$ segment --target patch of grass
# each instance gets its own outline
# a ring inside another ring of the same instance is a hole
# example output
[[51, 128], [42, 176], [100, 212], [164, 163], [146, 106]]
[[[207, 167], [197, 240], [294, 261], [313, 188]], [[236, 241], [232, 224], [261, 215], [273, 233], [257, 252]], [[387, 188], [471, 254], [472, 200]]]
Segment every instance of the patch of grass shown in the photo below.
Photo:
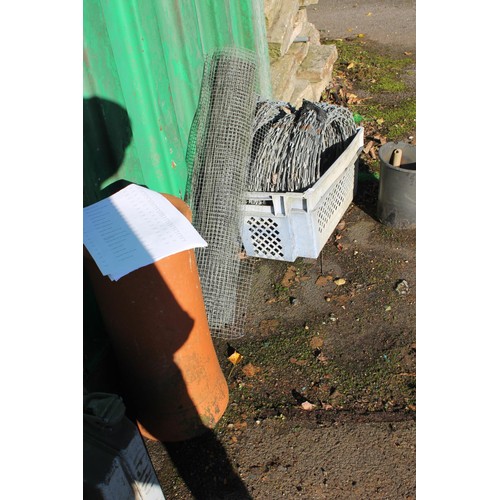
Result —
[[352, 40], [338, 40], [331, 42], [336, 44], [339, 56], [332, 75], [334, 83], [351, 91], [355, 88], [355, 94], [361, 92], [364, 96], [359, 100], [355, 99], [348, 105], [353, 113], [357, 113], [363, 117], [362, 123], [365, 127], [376, 130], [383, 135], [390, 141], [406, 140], [416, 129], [416, 100], [414, 96], [414, 91], [408, 88], [403, 75], [414, 75], [413, 67], [415, 63], [414, 58], [383, 55], [371, 49], [361, 38]]
[[279, 301], [286, 301], [289, 297], [289, 287], [285, 287], [280, 283], [273, 283], [272, 286], [275, 298]]
[[416, 103], [415, 99], [405, 99], [394, 105], [386, 105], [374, 102], [363, 104], [356, 104], [352, 106], [352, 110], [362, 115], [364, 124], [377, 124], [377, 128], [391, 141], [395, 141], [403, 137], [407, 137], [415, 130], [416, 122]]
[[334, 74], [341, 72], [345, 74], [349, 79], [356, 82], [361, 86], [372, 92], [396, 92], [403, 91], [406, 87], [400, 76], [402, 72], [412, 67], [414, 63], [410, 58], [398, 58], [382, 55], [371, 50], [366, 45], [366, 43], [360, 40], [342, 40], [335, 42], [339, 54]]

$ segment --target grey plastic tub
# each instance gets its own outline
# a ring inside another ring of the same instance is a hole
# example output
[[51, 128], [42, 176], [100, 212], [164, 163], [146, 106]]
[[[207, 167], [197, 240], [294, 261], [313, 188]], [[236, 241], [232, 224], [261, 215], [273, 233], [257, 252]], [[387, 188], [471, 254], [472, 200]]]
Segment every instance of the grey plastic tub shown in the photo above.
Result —
[[[377, 210], [377, 217], [384, 224], [399, 229], [408, 229], [416, 227], [416, 146], [401, 142], [388, 142], [379, 148], [380, 172], [380, 177]], [[402, 158], [400, 167], [395, 167], [390, 163], [392, 154], [395, 149], [402, 149]]]

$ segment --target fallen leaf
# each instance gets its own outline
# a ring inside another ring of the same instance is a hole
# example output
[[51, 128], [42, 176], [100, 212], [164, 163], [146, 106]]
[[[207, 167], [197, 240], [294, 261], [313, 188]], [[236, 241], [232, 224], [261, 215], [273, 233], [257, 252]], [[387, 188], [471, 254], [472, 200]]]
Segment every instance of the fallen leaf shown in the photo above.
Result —
[[285, 273], [281, 281], [281, 285], [284, 287], [288, 287], [292, 284], [296, 277], [296, 269], [294, 266], [290, 266]]
[[373, 142], [375, 141], [369, 141], [365, 146], [363, 150], [364, 153], [366, 154], [371, 150], [375, 143]]
[[365, 35], [361, 33], [357, 35], [358, 37], [359, 38], [363, 38]]
[[404, 55], [408, 56], [412, 55], [412, 52], [405, 51], [404, 54]]
[[350, 63], [349, 63], [346, 69], [348, 69], [348, 70], [353, 68], [355, 65], [355, 64], [356, 63], [352, 62]]
[[316, 406], [316, 405], [309, 403], [311, 402], [305, 401], [301, 404], [302, 409], [309, 411], [313, 410]]
[[305, 360], [297, 360], [297, 359], [293, 357], [289, 359], [289, 361], [290, 363], [300, 365], [298, 366], [303, 366], [307, 364], [307, 361]]
[[376, 120], [377, 124], [382, 125], [380, 124], [384, 123], [385, 120], [382, 118], [380, 118]]
[[354, 104], [358, 102], [359, 102], [358, 96], [352, 93], [348, 93], [347, 96], [348, 100], [348, 104]]
[[341, 286], [345, 284], [346, 282], [347, 281], [343, 278], [338, 278], [334, 280], [334, 283], [339, 286]]
[[333, 410], [333, 406], [331, 404], [327, 404], [323, 403], [322, 408], [325, 410]]
[[234, 351], [227, 359], [234, 365], [236, 365], [241, 362], [241, 361], [243, 357], [241, 354], [236, 351]]
[[324, 286], [330, 281], [333, 279], [331, 276], [326, 276], [320, 275], [317, 279], [315, 284], [318, 286]]
[[345, 220], [341, 220], [338, 224], [336, 228], [339, 231], [341, 231], [345, 228], [346, 224]]
[[413, 411], [416, 411], [416, 406], [414, 405], [408, 405], [408, 408]]
[[322, 352], [316, 357], [317, 360], [323, 364], [329, 363], [328, 362], [329, 360], [327, 356]]
[[369, 12], [365, 15], [369, 16], [372, 16], [372, 12]]
[[317, 336], [315, 336], [310, 340], [310, 344], [311, 348], [316, 349], [318, 349], [322, 347], [324, 342], [322, 338]]
[[249, 377], [253, 377], [254, 375], [260, 371], [260, 369], [259, 367], [255, 367], [252, 363], [249, 363], [243, 367], [242, 370], [245, 375]]

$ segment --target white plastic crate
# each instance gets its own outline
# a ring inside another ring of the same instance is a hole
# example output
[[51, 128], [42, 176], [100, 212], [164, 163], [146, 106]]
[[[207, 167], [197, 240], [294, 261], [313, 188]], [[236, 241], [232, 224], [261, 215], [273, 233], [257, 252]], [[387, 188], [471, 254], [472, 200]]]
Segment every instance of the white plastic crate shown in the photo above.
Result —
[[[347, 148], [312, 187], [302, 193], [246, 192], [246, 203], [243, 207], [242, 241], [248, 256], [293, 262], [299, 257], [316, 258], [340, 221], [353, 199], [355, 184], [355, 164], [363, 146], [363, 127], [359, 127], [355, 136]], [[247, 204], [256, 201], [265, 202], [262, 204]]]

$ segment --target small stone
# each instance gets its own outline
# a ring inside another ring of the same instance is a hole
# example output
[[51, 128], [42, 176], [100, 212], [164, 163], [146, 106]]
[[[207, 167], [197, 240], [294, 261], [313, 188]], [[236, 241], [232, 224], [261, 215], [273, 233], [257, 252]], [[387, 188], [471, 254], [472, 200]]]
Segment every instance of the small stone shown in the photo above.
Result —
[[404, 295], [408, 293], [409, 289], [409, 287], [407, 281], [403, 279], [403, 280], [398, 281], [395, 287], [396, 292], [401, 295]]

